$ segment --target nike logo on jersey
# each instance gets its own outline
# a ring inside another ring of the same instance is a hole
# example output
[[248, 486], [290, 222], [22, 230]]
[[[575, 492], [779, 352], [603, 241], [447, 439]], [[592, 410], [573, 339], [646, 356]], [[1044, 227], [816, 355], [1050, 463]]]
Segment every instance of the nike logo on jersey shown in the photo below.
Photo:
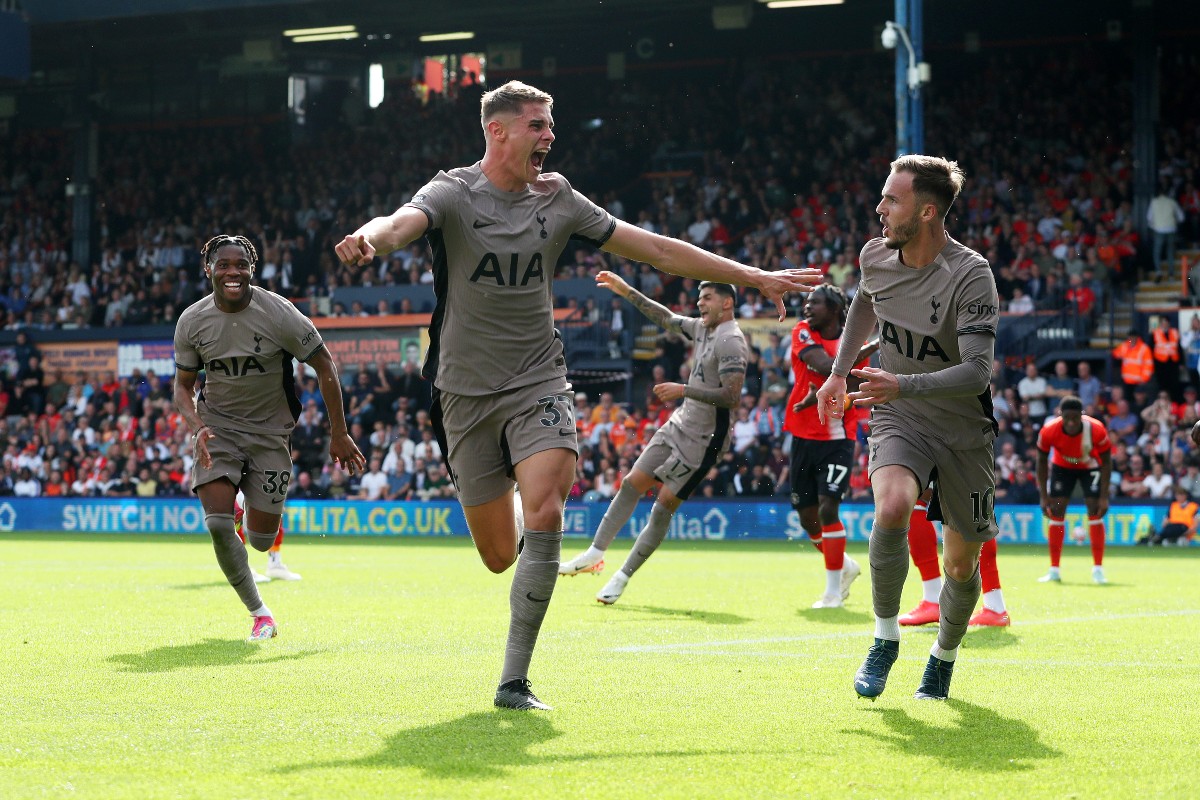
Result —
[[985, 524], [976, 527], [976, 534], [982, 534], [988, 531], [989, 525], [985, 523]]
[[874, 302], [882, 302], [893, 298], [895, 295], [891, 295], [887, 296], [874, 296]]
[[575, 430], [559, 430], [559, 436], [568, 436], [577, 434]]
[[473, 223], [473, 229], [479, 229], [484, 228], [489, 226], [497, 224], [495, 221], [486, 221], [475, 220]]
[[201, 341], [198, 346], [204, 348], [202, 347], [207, 347], [211, 345], [216, 341], [214, 340], [211, 341], [206, 343]]
[[282, 502], [282, 498], [272, 498], [271, 501], [272, 504], [278, 504]]

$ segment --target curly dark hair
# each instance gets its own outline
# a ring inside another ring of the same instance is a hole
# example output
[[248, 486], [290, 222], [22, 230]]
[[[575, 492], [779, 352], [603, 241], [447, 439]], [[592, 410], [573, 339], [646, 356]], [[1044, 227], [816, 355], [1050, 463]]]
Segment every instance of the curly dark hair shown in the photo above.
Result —
[[242, 247], [247, 254], [251, 268], [257, 263], [258, 253], [252, 242], [246, 237], [238, 235], [219, 234], [206, 242], [201, 250], [203, 261], [206, 266], [211, 266], [215, 258], [216, 251], [223, 245], [229, 244]]
[[827, 283], [823, 283], [811, 292], [814, 296], [819, 294], [824, 302], [828, 305], [836, 308], [839, 316], [839, 324], [844, 325], [846, 318], [849, 301], [843, 289], [833, 284]]

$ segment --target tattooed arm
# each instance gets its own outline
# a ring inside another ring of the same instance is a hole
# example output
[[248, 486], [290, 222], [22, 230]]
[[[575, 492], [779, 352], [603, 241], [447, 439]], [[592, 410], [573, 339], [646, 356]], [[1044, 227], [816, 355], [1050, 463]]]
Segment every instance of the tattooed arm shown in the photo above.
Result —
[[733, 409], [739, 404], [744, 383], [744, 371], [722, 375], [722, 384], [720, 388], [712, 389], [696, 386], [686, 386], [684, 392], [684, 397], [713, 405], [720, 408]]
[[678, 316], [664, 306], [652, 300], [632, 287], [617, 274], [607, 271], [601, 271], [596, 277], [597, 284], [606, 288], [627, 300], [644, 315], [653, 322], [666, 330], [678, 333], [682, 331]]
[[744, 383], [746, 366], [746, 351], [744, 339], [730, 337], [717, 343], [717, 355], [719, 367], [720, 386], [712, 388], [698, 385], [675, 383], [662, 383], [654, 387], [654, 392], [661, 401], [677, 401], [684, 398], [726, 409], [736, 408], [740, 401]]

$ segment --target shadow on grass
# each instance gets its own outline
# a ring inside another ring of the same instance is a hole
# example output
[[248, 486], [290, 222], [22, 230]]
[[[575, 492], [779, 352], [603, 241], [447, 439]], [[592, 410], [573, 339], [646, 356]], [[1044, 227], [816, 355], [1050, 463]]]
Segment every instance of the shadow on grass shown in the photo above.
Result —
[[529, 748], [561, 736], [547, 717], [536, 713], [498, 711], [478, 712], [447, 722], [401, 731], [389, 736], [380, 751], [360, 758], [311, 763], [281, 767], [277, 771], [284, 773], [323, 768], [367, 768], [371, 769], [416, 767], [432, 778], [481, 780], [502, 777], [510, 770], [542, 761], [528, 752]]
[[811, 622], [841, 625], [850, 624], [863, 625], [874, 622], [873, 614], [862, 611], [854, 611], [844, 608], [827, 608], [823, 609], [805, 608], [797, 610], [797, 616]]
[[610, 612], [615, 611], [619, 613], [637, 613], [662, 618], [687, 619], [714, 625], [736, 625], [745, 624], [753, 620], [746, 617], [730, 613], [707, 611], [700, 609], [680, 609], [643, 605], [632, 605], [627, 604], [613, 606]]
[[167, 587], [169, 589], [183, 591], [195, 591], [206, 590], [211, 588], [228, 587], [228, 581], [217, 581], [201, 582], [186, 584], [179, 584]]
[[363, 768], [376, 770], [388, 768], [417, 768], [429, 778], [459, 780], [488, 780], [507, 777], [512, 771], [542, 764], [588, 762], [597, 759], [649, 755], [680, 758], [721, 755], [748, 755], [744, 752], [704, 750], [567, 754], [541, 756], [528, 752], [535, 746], [562, 736], [548, 717], [540, 713], [497, 710], [470, 714], [447, 722], [400, 731], [387, 737], [383, 748], [378, 752], [358, 758], [299, 764], [276, 768], [278, 774], [328, 768]]
[[141, 653], [113, 654], [106, 661], [123, 666], [122, 672], [156, 673], [195, 667], [254, 665], [305, 658], [320, 651], [310, 650], [257, 657], [268, 652], [263, 645], [251, 643], [243, 640], [229, 640], [214, 638], [208, 638], [202, 641], [188, 644], [164, 646]]
[[992, 627], [978, 627], [969, 629], [963, 640], [964, 648], [971, 650], [995, 650], [1013, 646], [1020, 643], [1020, 639], [1007, 627], [1002, 628]]
[[842, 732], [857, 734], [891, 745], [905, 755], [930, 757], [939, 760], [944, 768], [953, 770], [968, 769], [986, 772], [1027, 771], [1033, 769], [1037, 760], [1062, 757], [1060, 752], [1042, 743], [1036, 730], [1024, 721], [1005, 717], [985, 707], [950, 698], [944, 704], [959, 714], [958, 726], [950, 727], [930, 724], [912, 717], [905, 710], [897, 708], [871, 708], [866, 712], [878, 716], [887, 730], [848, 729]]

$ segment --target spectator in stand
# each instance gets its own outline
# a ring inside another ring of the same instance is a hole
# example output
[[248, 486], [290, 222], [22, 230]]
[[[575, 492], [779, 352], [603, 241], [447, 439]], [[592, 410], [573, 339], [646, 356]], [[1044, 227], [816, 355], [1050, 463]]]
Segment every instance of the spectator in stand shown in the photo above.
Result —
[[1054, 415], [1062, 398], [1075, 395], [1075, 381], [1069, 376], [1068, 367], [1065, 361], [1060, 360], [1055, 363], [1053, 375], [1047, 380], [1048, 412]]
[[1171, 400], [1165, 391], [1160, 391], [1156, 399], [1145, 407], [1139, 415], [1145, 424], [1155, 423], [1169, 430], [1173, 424], [1175, 416]]
[[1171, 196], [1169, 182], [1163, 178], [1159, 183], [1158, 192], [1147, 207], [1146, 219], [1153, 234], [1153, 263], [1156, 279], [1170, 276], [1170, 270], [1174, 268], [1176, 237], [1179, 225], [1184, 221], [1184, 213], [1177, 201]]
[[361, 477], [359, 481], [359, 490], [354, 499], [373, 501], [383, 500], [388, 492], [389, 483], [387, 474], [383, 472], [381, 461], [376, 455], [370, 458], [368, 470]]
[[1171, 454], [1172, 429], [1159, 423], [1155, 422], [1147, 424], [1145, 430], [1138, 439], [1137, 444], [1138, 449], [1145, 455], [1157, 459], [1165, 459]]
[[1135, 445], [1137, 440], [1140, 427], [1140, 420], [1131, 410], [1127, 400], [1117, 400], [1115, 413], [1111, 414], [1108, 424], [1108, 429], [1113, 439], [1128, 445]]
[[1173, 477], [1165, 471], [1165, 467], [1161, 460], [1155, 459], [1152, 463], [1150, 475], [1146, 476], [1142, 482], [1146, 489], [1151, 499], [1162, 499], [1171, 497], [1174, 483]]
[[1077, 365], [1077, 379], [1076, 383], [1077, 393], [1083, 403], [1086, 413], [1094, 413], [1086, 410], [1090, 408], [1095, 409], [1099, 402], [1103, 387], [1100, 381], [1092, 374], [1090, 363], [1081, 360]]
[[1069, 288], [1066, 293], [1066, 300], [1074, 309], [1077, 314], [1084, 319], [1090, 319], [1092, 312], [1096, 305], [1097, 298], [1092, 289], [1084, 283], [1083, 274], [1072, 274], [1068, 279]]
[[41, 484], [28, 467], [20, 467], [17, 480], [13, 482], [12, 491], [13, 495], [17, 497], [27, 497], [31, 498], [41, 496], [42, 492]]
[[1122, 475], [1119, 488], [1121, 496], [1130, 498], [1141, 499], [1149, 497], [1150, 489], [1144, 482], [1148, 476], [1145, 470], [1145, 460], [1141, 454], [1136, 453], [1130, 456], [1128, 468]]
[[1028, 405], [1029, 416], [1035, 425], [1040, 425], [1047, 415], [1048, 411], [1046, 399], [1048, 395], [1048, 382], [1039, 373], [1036, 363], [1031, 361], [1025, 367], [1025, 376], [1018, 384], [1017, 389], [1022, 401]]
[[1009, 313], [1022, 315], [1032, 313], [1035, 309], [1035, 305], [1033, 299], [1023, 291], [1020, 285], [1014, 285], [1012, 292], [1012, 299], [1008, 302], [1007, 310]]
[[996, 491], [996, 498], [1010, 504], [1021, 505], [1037, 505], [1039, 501], [1039, 494], [1037, 485], [1026, 463], [1022, 460], [1018, 460], [1014, 470], [1009, 478], [998, 481]]

